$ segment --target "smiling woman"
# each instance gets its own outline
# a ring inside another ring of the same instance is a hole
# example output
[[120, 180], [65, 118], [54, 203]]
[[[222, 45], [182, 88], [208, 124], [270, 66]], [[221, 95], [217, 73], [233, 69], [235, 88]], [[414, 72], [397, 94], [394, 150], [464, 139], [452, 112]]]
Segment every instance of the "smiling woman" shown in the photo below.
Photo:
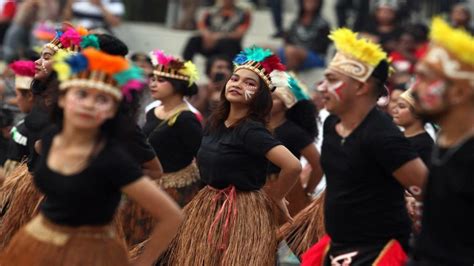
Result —
[[[269, 51], [254, 46], [241, 52], [235, 59], [236, 69], [221, 93], [221, 99], [218, 107], [211, 116], [197, 156], [197, 162], [202, 180], [206, 185], [184, 209], [186, 214], [185, 220], [165, 257], [161, 263], [165, 265], [275, 265], [275, 253], [277, 248], [276, 225], [272, 205], [277, 205], [289, 220], [284, 197], [295, 181], [294, 177], [302, 170], [298, 160], [270, 134], [266, 127], [267, 121], [272, 106], [271, 89], [274, 85], [269, 73], [285, 69], [278, 58]], [[266, 172], [269, 160], [281, 168], [279, 181], [282, 185], [268, 194], [261, 190], [266, 181]]]

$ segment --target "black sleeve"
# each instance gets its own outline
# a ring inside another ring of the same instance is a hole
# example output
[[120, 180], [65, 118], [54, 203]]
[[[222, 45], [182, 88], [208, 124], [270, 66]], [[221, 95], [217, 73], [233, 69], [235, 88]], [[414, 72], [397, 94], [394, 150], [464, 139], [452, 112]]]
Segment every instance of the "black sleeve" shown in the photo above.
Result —
[[394, 125], [387, 125], [386, 129], [374, 129], [373, 136], [367, 140], [376, 160], [388, 173], [392, 173], [402, 166], [406, 163], [418, 157], [409, 140], [404, 137], [401, 131], [397, 129]]
[[198, 120], [195, 114], [190, 111], [184, 111], [180, 113], [174, 125], [178, 130], [180, 139], [183, 146], [189, 151], [196, 155], [201, 143], [202, 137], [202, 125]]
[[139, 166], [127, 153], [117, 146], [112, 149], [110, 153], [106, 153], [109, 158], [102, 159], [105, 161], [109, 161], [108, 167], [107, 174], [113, 186], [119, 189], [137, 180], [143, 176], [142, 170]]
[[330, 44], [330, 40], [328, 37], [330, 30], [329, 26], [326, 23], [325, 26], [318, 29], [318, 41], [313, 44], [312, 50], [322, 55], [325, 55]]
[[242, 139], [245, 150], [254, 155], [263, 156], [271, 149], [276, 146], [281, 144], [281, 142], [274, 138], [266, 128], [262, 124], [258, 123], [252, 123], [245, 126], [241, 131]]
[[138, 125], [135, 125], [132, 138], [130, 142], [127, 146], [127, 151], [137, 164], [142, 164], [153, 159], [156, 156], [154, 150], [148, 142], [145, 136], [141, 130]]

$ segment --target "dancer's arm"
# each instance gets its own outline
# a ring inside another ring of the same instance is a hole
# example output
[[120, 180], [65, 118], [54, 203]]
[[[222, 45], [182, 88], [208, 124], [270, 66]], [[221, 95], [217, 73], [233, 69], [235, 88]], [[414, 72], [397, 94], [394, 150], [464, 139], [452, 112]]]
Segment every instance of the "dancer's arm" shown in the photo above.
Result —
[[281, 169], [280, 173], [274, 187], [273, 186], [271, 191], [268, 191], [273, 200], [277, 203], [278, 207], [283, 211], [287, 219], [291, 221], [292, 219], [288, 211], [285, 201], [285, 197], [292, 188], [296, 182], [302, 169], [299, 161], [287, 148], [282, 145], [278, 145], [271, 149], [267, 152], [266, 157], [269, 160], [274, 164]]
[[152, 265], [161, 254], [167, 247], [175, 235], [183, 218], [182, 212], [177, 204], [163, 191], [152, 181], [148, 177], [144, 177], [122, 188], [122, 191], [130, 198], [135, 201], [145, 209], [150, 212], [157, 222], [143, 253], [134, 261], [134, 265]]
[[314, 190], [321, 180], [323, 173], [320, 163], [320, 155], [314, 143], [312, 143], [307, 146], [301, 150], [301, 155], [306, 159], [308, 163], [311, 167], [311, 170], [309, 178], [305, 188], [305, 192], [308, 193], [313, 193]]
[[163, 173], [162, 165], [161, 164], [157, 157], [155, 156], [154, 158], [150, 160], [143, 163], [142, 164], [141, 166], [143, 171], [145, 175], [149, 176], [152, 180], [156, 180], [160, 179]]

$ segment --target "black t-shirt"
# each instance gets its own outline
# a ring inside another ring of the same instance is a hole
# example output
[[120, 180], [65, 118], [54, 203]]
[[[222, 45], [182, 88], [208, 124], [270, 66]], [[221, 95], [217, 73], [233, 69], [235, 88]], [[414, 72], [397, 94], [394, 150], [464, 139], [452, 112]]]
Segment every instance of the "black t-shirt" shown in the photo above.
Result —
[[268, 161], [265, 156], [268, 151], [281, 143], [272, 136], [262, 123], [250, 120], [247, 120], [236, 126], [228, 128], [223, 125], [217, 130], [210, 132], [206, 130], [197, 157], [197, 161], [202, 181], [207, 184], [220, 190], [233, 184], [238, 190], [247, 191], [259, 190], [266, 182], [266, 172], [268, 165]]
[[418, 154], [419, 156], [425, 164], [425, 165], [429, 167], [431, 162], [431, 154], [434, 143], [434, 142], [430, 135], [426, 132], [419, 134], [408, 138], [412, 146]]
[[147, 120], [143, 128], [143, 132], [147, 136], [149, 141], [162, 165], [163, 169], [165, 173], [175, 172], [184, 168], [190, 164], [196, 155], [200, 145], [202, 136], [202, 127], [195, 114], [190, 111], [182, 111], [172, 126], [168, 125], [168, 121], [164, 121], [156, 117], [153, 108], [147, 113], [146, 120]]
[[149, 143], [146, 137], [138, 125], [135, 125], [134, 129], [131, 136], [131, 140], [126, 143], [125, 149], [129, 154], [135, 161], [137, 163], [141, 165], [142, 164], [151, 160], [155, 158], [155, 153], [153, 149]]
[[322, 147], [321, 164], [326, 177], [327, 183], [325, 205], [325, 223], [326, 229], [333, 241], [340, 243], [383, 243], [394, 237], [405, 245], [410, 233], [410, 222], [405, 206], [404, 189], [391, 174], [407, 162], [418, 157], [409, 142], [386, 114], [374, 107], [363, 121], [349, 136], [344, 139], [336, 132], [335, 128], [339, 120], [336, 116], [329, 116], [326, 120], [324, 126], [324, 135]]
[[37, 107], [33, 107], [32, 111], [25, 117], [25, 124], [28, 133], [27, 138], [27, 144], [29, 152], [27, 164], [30, 171], [34, 171], [36, 162], [39, 156], [35, 149], [35, 145], [36, 141], [40, 139], [47, 131], [55, 126], [51, 123], [50, 117], [47, 111], [41, 108]]
[[[295, 157], [300, 158], [301, 154], [301, 150], [309, 145], [315, 141], [306, 131], [296, 124], [290, 120], [286, 120], [285, 122], [274, 130], [274, 135], [276, 139], [282, 142], [282, 143]], [[281, 172], [279, 168], [270, 162], [268, 173], [272, 174]]]
[[40, 207], [41, 213], [54, 222], [58, 224], [71, 226], [92, 225], [103, 225], [111, 222], [121, 197], [121, 188], [139, 179], [142, 175], [140, 168], [134, 162], [122, 149], [116, 141], [108, 141], [103, 148], [90, 162], [85, 169], [76, 174], [65, 176], [50, 169], [47, 165], [47, 159], [55, 131], [50, 131], [42, 140], [42, 153], [35, 168], [34, 181], [39, 190], [46, 196]]
[[21, 120], [17, 125], [12, 128], [11, 133], [11, 138], [9, 142], [7, 155], [7, 159], [10, 160], [19, 162], [26, 158], [29, 154], [29, 149], [27, 143], [28, 131], [24, 123], [24, 120]]
[[441, 263], [445, 265], [474, 265], [474, 138], [472, 138], [463, 145], [449, 149], [434, 147], [431, 167], [425, 194], [422, 227], [415, 249], [415, 254]]

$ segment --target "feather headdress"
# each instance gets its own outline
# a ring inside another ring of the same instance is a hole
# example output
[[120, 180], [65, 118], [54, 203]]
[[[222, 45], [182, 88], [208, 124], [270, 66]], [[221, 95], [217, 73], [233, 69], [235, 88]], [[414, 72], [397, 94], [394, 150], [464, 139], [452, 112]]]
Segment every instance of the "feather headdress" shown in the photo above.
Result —
[[56, 30], [56, 34], [54, 38], [48, 43], [44, 46], [51, 49], [56, 53], [60, 50], [65, 50], [69, 52], [78, 52], [82, 49], [81, 44], [84, 37], [88, 35], [87, 29], [80, 27], [74, 28], [71, 24], [67, 23], [63, 23], [61, 30]]
[[23, 60], [19, 60], [9, 64], [9, 66], [13, 71], [15, 74], [15, 88], [20, 89], [30, 89], [30, 86], [35, 74], [35, 63], [32, 61]]
[[274, 89], [276, 87], [273, 83], [270, 74], [275, 71], [278, 71], [272, 76], [277, 77], [284, 74], [277, 73], [285, 70], [285, 66], [281, 63], [279, 58], [269, 49], [264, 49], [260, 47], [256, 46], [251, 46], [253, 47], [246, 48], [237, 55], [234, 60], [234, 64], [236, 65], [235, 71], [242, 68], [251, 70], [261, 77], [270, 89]]
[[289, 109], [295, 105], [298, 101], [311, 99], [307, 93], [307, 87], [300, 81], [296, 77], [293, 73], [284, 72], [280, 71], [273, 71], [270, 76], [273, 83], [276, 88], [274, 94], [283, 101], [284, 105]]
[[448, 78], [462, 86], [474, 88], [474, 37], [466, 31], [462, 29], [457, 29], [453, 28], [441, 18], [437, 17], [433, 19], [431, 28], [430, 37], [431, 42], [428, 50], [425, 56], [420, 62], [421, 65], [425, 64], [441, 76]]
[[91, 47], [85, 49], [80, 53], [72, 55], [64, 51], [59, 51], [54, 57], [53, 69], [58, 73], [58, 78], [60, 81], [60, 89], [64, 90], [70, 87], [75, 86], [98, 89], [106, 92], [112, 95], [120, 101], [124, 95], [128, 101], [131, 97], [130, 93], [134, 90], [138, 91], [143, 87], [145, 80], [141, 69], [130, 64], [124, 57], [111, 55], [102, 52]]
[[362, 82], [364, 82], [369, 78], [376, 67], [382, 60], [387, 60], [387, 54], [382, 49], [380, 45], [376, 44], [365, 38], [358, 38], [357, 33], [353, 32], [350, 29], [344, 28], [333, 30], [329, 36], [329, 38], [334, 41], [337, 52], [329, 65], [329, 69], [342, 73]]
[[188, 81], [188, 86], [190, 86], [196, 82], [199, 78], [198, 70], [195, 65], [190, 61], [184, 61], [171, 55], [167, 55], [161, 50], [155, 50], [150, 53], [150, 57], [154, 68], [153, 75]]

